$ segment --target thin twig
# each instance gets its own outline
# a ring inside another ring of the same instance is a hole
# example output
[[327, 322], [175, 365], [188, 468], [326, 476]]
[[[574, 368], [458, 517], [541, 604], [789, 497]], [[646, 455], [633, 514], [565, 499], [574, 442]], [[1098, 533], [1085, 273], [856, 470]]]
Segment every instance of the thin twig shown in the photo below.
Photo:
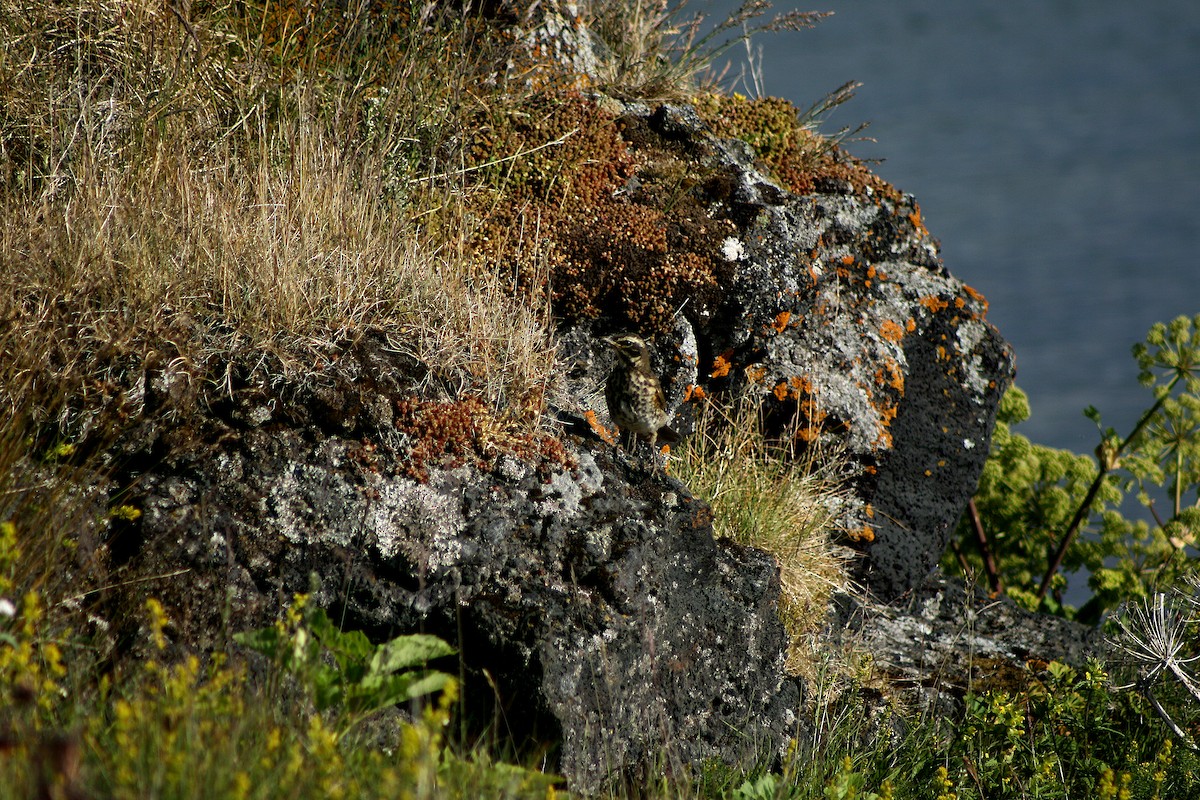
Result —
[[173, 577], [191, 572], [191, 568], [183, 568], [175, 571], [158, 575], [142, 577], [107, 585], [76, 595], [66, 598], [55, 605], [59, 607], [72, 603], [80, 601], [92, 595], [105, 591], [126, 586]]
[[982, 556], [988, 581], [993, 595], [1003, 594], [1003, 583], [995, 562], [995, 558], [986, 535], [974, 498], [971, 498], [968, 503], [968, 510], [972, 525]]
[[481, 164], [470, 167], [409, 180], [410, 184], [434, 181], [450, 177], [456, 177], [527, 156], [546, 148], [563, 144], [569, 138], [578, 132], [578, 128], [572, 130], [555, 140], [540, 145], [534, 148]]

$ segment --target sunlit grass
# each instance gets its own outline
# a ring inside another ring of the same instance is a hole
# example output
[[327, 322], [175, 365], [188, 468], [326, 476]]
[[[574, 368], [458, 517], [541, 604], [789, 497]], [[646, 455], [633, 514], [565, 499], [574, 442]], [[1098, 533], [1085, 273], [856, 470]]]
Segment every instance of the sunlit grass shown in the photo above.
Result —
[[849, 589], [849, 551], [835, 543], [835, 522], [845, 488], [840, 479], [840, 463], [834, 454], [822, 454], [816, 446], [800, 453], [789, 443], [764, 437], [758, 401], [748, 395], [735, 402], [729, 412], [707, 398], [698, 418], [696, 432], [673, 451], [672, 472], [712, 506], [714, 534], [768, 551], [779, 561], [781, 589], [780, 614], [791, 637], [787, 667], [794, 672], [807, 671], [812, 641], [823, 624], [831, 593]]

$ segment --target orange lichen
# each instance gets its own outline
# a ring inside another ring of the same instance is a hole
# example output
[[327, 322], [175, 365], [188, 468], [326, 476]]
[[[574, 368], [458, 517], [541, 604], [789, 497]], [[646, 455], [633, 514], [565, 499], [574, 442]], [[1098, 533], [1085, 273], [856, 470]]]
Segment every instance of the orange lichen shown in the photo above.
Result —
[[616, 444], [616, 438], [615, 432], [611, 431], [599, 422], [595, 411], [589, 409], [584, 412], [584, 417], [591, 430], [598, 435], [601, 439], [610, 444]]
[[913, 332], [916, 328], [916, 323], [914, 319], [910, 317], [906, 320], [905, 327], [908, 332]]
[[782, 333], [787, 327], [791, 315], [791, 311], [781, 311], [776, 317], [771, 327], [778, 333]]
[[811, 395], [814, 393], [813, 387], [810, 378], [799, 376], [794, 376], [788, 380], [792, 396], [796, 399], [800, 399], [802, 394]]
[[812, 444], [819, 438], [820, 432], [820, 428], [815, 426], [805, 426], [797, 429], [794, 437], [808, 444]]
[[709, 376], [713, 378], [722, 378], [728, 375], [732, 365], [731, 360], [734, 351], [730, 349], [714, 358], [713, 369]]
[[922, 222], [921, 212], [918, 206], [915, 210], [906, 216], [908, 220], [919, 232], [924, 233], [925, 229]]
[[937, 313], [947, 308], [949, 304], [948, 301], [933, 295], [920, 298], [919, 303], [932, 313]]
[[893, 342], [900, 342], [903, 338], [905, 334], [904, 328], [897, 323], [891, 320], [885, 320], [881, 326], [880, 333], [886, 339]]
[[875, 537], [874, 530], [868, 525], [863, 525], [862, 527], [845, 531], [848, 537], [852, 542], [865, 544], [873, 542]]
[[745, 368], [744, 373], [748, 381], [756, 384], [761, 382], [767, 373], [767, 367], [760, 365], [753, 365]]
[[881, 367], [876, 370], [874, 376], [875, 380], [878, 385], [890, 387], [898, 392], [903, 393], [904, 389], [904, 375], [898, 363], [892, 359], [887, 359]]
[[788, 385], [786, 381], [782, 381], [774, 388], [773, 393], [778, 400], [783, 401], [787, 399], [789, 393], [788, 390]]
[[880, 424], [884, 427], [888, 427], [896, 416], [898, 412], [898, 406], [892, 405], [888, 406], [885, 406], [879, 409], [880, 415]]
[[693, 399], [702, 400], [706, 398], [706, 393], [702, 386], [692, 384], [688, 384], [685, 390], [685, 393], [682, 402], [687, 403]]

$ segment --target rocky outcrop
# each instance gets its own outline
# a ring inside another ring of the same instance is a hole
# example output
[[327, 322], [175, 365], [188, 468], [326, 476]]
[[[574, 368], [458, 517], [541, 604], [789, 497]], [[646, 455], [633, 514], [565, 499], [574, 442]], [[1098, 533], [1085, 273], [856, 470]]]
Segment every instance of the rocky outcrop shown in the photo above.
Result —
[[[415, 630], [437, 633], [458, 647], [467, 675], [490, 699], [494, 683], [512, 733], [560, 743], [560, 768], [579, 792], [595, 791], [638, 770], [715, 759], [748, 765], [780, 748], [794, 729], [799, 688], [783, 674], [784, 631], [777, 617], [777, 567], [768, 555], [713, 538], [709, 510], [660, 469], [597, 440], [565, 434], [565, 449], [543, 456], [505, 454], [488, 463], [437, 464], [414, 478], [406, 466], [413, 444], [397, 433], [408, 412], [358, 381], [324, 389], [322, 399], [299, 397], [308, 419], [284, 420], [250, 406], [234, 414], [218, 435], [220, 448], [176, 457], [143, 476], [137, 490], [142, 514], [125, 568], [136, 575], [178, 574], [169, 583], [131, 589], [151, 591], [171, 609], [173, 635], [194, 649], [221, 645], [230, 608], [235, 630], [269, 623], [293, 592], [308, 590], [311, 574], [319, 579], [314, 599], [345, 625], [384, 636]], [[367, 343], [341, 368], [354, 373], [368, 364], [381, 387], [406, 369], [394, 355]], [[330, 431], [327, 408], [359, 409], [337, 422], [354, 433]]]
[[[510, 707], [506, 718], [521, 731], [540, 723], [543, 737], [562, 740], [561, 768], [580, 790], [598, 789], [611, 775], [667, 756], [691, 764], [710, 757], [747, 765], [761, 755], [747, 742], [776, 746], [791, 728], [797, 690], [782, 675], [783, 631], [775, 615], [775, 564], [765, 555], [714, 542], [702, 507], [675, 484], [641, 473], [621, 481], [583, 453], [579, 469], [552, 473], [547, 485], [526, 465], [509, 459], [492, 475], [467, 467], [432, 474], [425, 485], [406, 478], [356, 475], [346, 469], [358, 444], [331, 439], [307, 447], [293, 436], [251, 434], [222, 458], [218, 476], [183, 472], [156, 483], [143, 529], [187, 554], [183, 560], [208, 592], [193, 584], [179, 597], [180, 605], [206, 615], [214, 608], [195, 602], [209, 592], [232, 588], [238, 608], [271, 607], [278, 594], [302, 585], [311, 571], [322, 577], [317, 602], [342, 610], [344, 624], [376, 630], [425, 630], [440, 634], [458, 646], [473, 675], [486, 668]], [[145, 570], [180, 566], [179, 553], [146, 552]], [[202, 509], [226, 510], [209, 518]], [[609, 463], [617, 474], [630, 468]]]
[[941, 696], [959, 697], [967, 691], [1012, 690], [1030, 680], [1030, 666], [1039, 667], [1052, 660], [1077, 665], [1104, 653], [1103, 635], [1096, 629], [1056, 616], [1028, 612], [1006, 597], [990, 597], [955, 580], [937, 577], [916, 588], [902, 603], [883, 605], [847, 596], [838, 599], [831, 629], [834, 640], [852, 641], [871, 654], [878, 670], [901, 688], [918, 692], [917, 702], [927, 705], [938, 702]]
[[[612, 294], [639, 290], [631, 271], [607, 288], [576, 297], [581, 312], [561, 332], [569, 388], [550, 410], [565, 427], [529, 434], [500, 430], [479, 400], [416, 396], [425, 369], [366, 335], [318, 379], [285, 390], [236, 392], [208, 418], [168, 432], [150, 419], [126, 442], [131, 468], [114, 480], [142, 513], [111, 538], [114, 566], [133, 576], [173, 576], [169, 584], [125, 581], [116, 594], [154, 593], [170, 610], [175, 639], [192, 649], [224, 645], [226, 633], [266, 624], [317, 575], [317, 600], [345, 624], [382, 637], [421, 629], [455, 643], [467, 675], [494, 685], [513, 733], [560, 743], [559, 766], [576, 790], [589, 793], [642, 770], [716, 759], [739, 765], [779, 751], [797, 731], [798, 685], [783, 674], [784, 634], [777, 617], [777, 569], [769, 555], [713, 539], [709, 510], [649, 460], [604, 442], [584, 420], [604, 411], [596, 392], [609, 363], [594, 335], [619, 322], [602, 311]], [[669, 263], [654, 244], [650, 277], [706, 287], [680, 315], [647, 305], [646, 318], [662, 323], [654, 356], [686, 429], [685, 396], [758, 393], [777, 431], [807, 442], [836, 441], [857, 466], [854, 494], [841, 519], [848, 539], [863, 552], [861, 578], [878, 597], [891, 599], [918, 586], [936, 562], [983, 466], [997, 401], [1012, 377], [1012, 354], [984, 317], [984, 300], [946, 273], [912, 199], [835, 168], [803, 194], [769, 179], [746, 144], [716, 136], [690, 108], [631, 106], [618, 113], [632, 147], [655, 152], [657, 174], [676, 174], [662, 162], [673, 159], [705, 177], [687, 181], [686, 218], [668, 240], [716, 246], [717, 252]], [[562, 255], [625, 253], [573, 225], [558, 244]], [[173, 384], [161, 369], [146, 378], [147, 407], [170, 403]], [[621, 203], [655, 202], [655, 187], [633, 175], [621, 194]], [[638, 225], [653, 217], [610, 204], [604, 212]], [[164, 449], [166, 435], [190, 446]]]
[[[878, 597], [889, 600], [921, 584], [935, 566], [977, 482], [988, 453], [997, 405], [1015, 373], [1012, 350], [985, 318], [986, 300], [947, 272], [913, 198], [850, 169], [823, 178], [818, 191], [794, 195], [764, 173], [752, 150], [744, 142], [716, 137], [692, 108], [665, 106], [652, 109], [634, 105], [624, 111], [639, 122], [643, 147], [676, 147], [693, 154], [708, 180], [692, 193], [704, 215], [716, 221], [735, 221], [737, 232], [722, 243], [721, 299], [676, 316], [674, 332], [661, 338], [658, 360], [673, 398], [681, 402], [694, 382], [712, 393], [757, 391], [782, 429], [808, 442], [830, 441], [859, 465], [854, 495], [840, 522], [850, 541], [864, 553], [859, 578]], [[577, 357], [591, 345], [589, 336], [567, 347]], [[634, 184], [627, 193], [635, 203], [642, 188]], [[587, 377], [594, 386], [601, 376], [594, 371]]]

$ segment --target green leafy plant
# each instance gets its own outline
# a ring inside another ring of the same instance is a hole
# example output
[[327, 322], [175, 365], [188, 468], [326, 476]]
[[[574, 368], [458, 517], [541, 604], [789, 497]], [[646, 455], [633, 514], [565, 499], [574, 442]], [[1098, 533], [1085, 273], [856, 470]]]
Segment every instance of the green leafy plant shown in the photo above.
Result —
[[[297, 595], [285, 619], [270, 627], [234, 635], [238, 643], [264, 654], [309, 686], [318, 712], [337, 706], [345, 711], [351, 721], [375, 710], [444, 690], [456, 682], [449, 674], [424, 668], [427, 662], [456, 652], [446, 642], [434, 636], [418, 634], [401, 636], [379, 645], [373, 645], [362, 631], [342, 631], [333, 624], [323, 609], [309, 605], [307, 595]], [[334, 664], [322, 660], [322, 653], [328, 653]]]
[[[994, 593], [1006, 593], [1028, 608], [1041, 608], [1094, 621], [1129, 597], [1147, 597], [1157, 589], [1176, 584], [1196, 569], [1188, 551], [1195, 548], [1200, 519], [1200, 316], [1153, 325], [1145, 341], [1132, 348], [1141, 383], [1152, 391], [1154, 400], [1125, 437], [1103, 424], [1095, 407], [1084, 413], [1097, 424], [1101, 439], [1095, 458], [1034, 444], [1010, 428], [1030, 415], [1026, 396], [1014, 387], [1001, 402], [990, 457], [968, 515], [963, 519], [947, 562], [967, 573], [983, 573]], [[1064, 572], [1087, 571], [1093, 597], [1079, 612], [1063, 606]], [[1131, 494], [1148, 509], [1151, 519], [1129, 519], [1121, 503]], [[1164, 514], [1157, 504], [1160, 496], [1169, 496], [1169, 510]]]

